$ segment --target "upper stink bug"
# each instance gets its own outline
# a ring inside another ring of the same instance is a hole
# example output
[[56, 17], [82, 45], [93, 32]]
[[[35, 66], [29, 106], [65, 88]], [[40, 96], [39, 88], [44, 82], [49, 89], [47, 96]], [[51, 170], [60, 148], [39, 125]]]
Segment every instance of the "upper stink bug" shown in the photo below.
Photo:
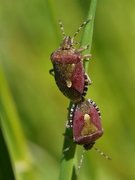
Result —
[[85, 73], [83, 65], [83, 60], [90, 58], [91, 54], [86, 55], [82, 55], [81, 52], [88, 48], [88, 46], [81, 47], [77, 49], [75, 46], [76, 42], [73, 41], [75, 37], [79, 32], [90, 20], [88, 20], [83, 22], [83, 23], [78, 29], [75, 33], [73, 37], [67, 36], [65, 34], [63, 26], [61, 21], [59, 21], [59, 24], [62, 31], [63, 37], [64, 35], [63, 41], [58, 49], [54, 51], [51, 55], [51, 60], [53, 65], [53, 69], [50, 70], [50, 73], [54, 75], [56, 82], [57, 85], [61, 92], [73, 102], [76, 103], [82, 100], [83, 96], [85, 96], [87, 90], [88, 84], [92, 83], [91, 82], [87, 74]]
[[70, 126], [72, 126], [73, 130], [73, 138], [74, 142], [78, 144], [83, 145], [86, 150], [91, 149], [97, 139], [101, 137], [103, 134], [103, 129], [101, 125], [101, 118], [99, 109], [97, 105], [92, 100], [88, 99], [78, 103], [77, 105], [73, 104], [71, 109], [70, 112]]

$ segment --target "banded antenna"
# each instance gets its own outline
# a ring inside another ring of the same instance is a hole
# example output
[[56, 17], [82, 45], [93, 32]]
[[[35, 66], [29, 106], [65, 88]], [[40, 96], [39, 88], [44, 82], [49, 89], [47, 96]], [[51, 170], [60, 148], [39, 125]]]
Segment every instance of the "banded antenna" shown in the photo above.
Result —
[[81, 24], [81, 25], [77, 30], [74, 35], [73, 38], [75, 38], [75, 37], [80, 31], [84, 26], [90, 22], [90, 19], [89, 19], [85, 21]]
[[112, 160], [111, 157], [110, 157], [100, 150], [99, 148], [95, 147], [93, 148], [102, 156], [106, 159], [108, 160]]
[[[81, 168], [83, 163], [84, 157], [85, 154], [87, 150], [85, 149], [84, 148], [81, 156], [81, 157], [79, 161], [78, 168], [77, 166], [78, 174], [79, 174]], [[106, 159], [108, 160], [112, 160], [112, 158], [107, 155], [98, 148], [97, 147], [93, 147], [98, 153]]]
[[77, 172], [79, 175], [80, 169], [82, 166], [84, 158], [85, 152], [86, 154], [86, 149], [83, 149], [83, 151], [80, 159], [79, 162], [77, 169]]
[[59, 20], [60, 29], [61, 29], [63, 37], [67, 36], [66, 35], [65, 33], [63, 24], [61, 20]]

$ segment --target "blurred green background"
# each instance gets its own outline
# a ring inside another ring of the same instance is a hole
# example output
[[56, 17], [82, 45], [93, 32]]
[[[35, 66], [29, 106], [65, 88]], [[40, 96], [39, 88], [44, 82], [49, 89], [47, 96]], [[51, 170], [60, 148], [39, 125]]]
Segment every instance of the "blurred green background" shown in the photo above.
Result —
[[[21, 130], [25, 136], [24, 141], [26, 140], [29, 147], [33, 165], [37, 172], [36, 176], [38, 180], [49, 179], [54, 180], [58, 178], [63, 140], [62, 134], [65, 128], [65, 124], [67, 117], [67, 108], [69, 101], [59, 91], [52, 76], [49, 75], [49, 71], [52, 67], [50, 59], [50, 54], [59, 46], [62, 37], [58, 23], [58, 19], [62, 20], [67, 34], [72, 36], [78, 27], [87, 17], [89, 2], [88, 0], [83, 1], [79, 0], [57, 0], [35, 0], [31, 1], [23, 0], [14, 0], [9, 1], [0, 0], [0, 80], [0, 88], [9, 88], [8, 92], [11, 96], [5, 100], [5, 108], [4, 112], [8, 111], [9, 106], [13, 104], [17, 118], [21, 126]], [[99, 105], [102, 115], [102, 122], [105, 134], [95, 145], [112, 157], [112, 161], [107, 161], [92, 149], [92, 150], [86, 153], [82, 167], [79, 175], [79, 179], [88, 180], [131, 180], [135, 179], [135, 120], [134, 116], [135, 110], [135, 19], [135, 1], [131, 0], [130, 1], [122, 0], [103, 0], [98, 2], [95, 21], [94, 33], [92, 51], [92, 58], [89, 64], [89, 74], [93, 82], [89, 89], [87, 96], [92, 99]], [[9, 143], [5, 125], [3, 125], [3, 133], [9, 149], [11, 144]], [[81, 155], [82, 147], [78, 147], [78, 162]], [[14, 118], [9, 115], [9, 119], [11, 119], [11, 123], [14, 128]], [[80, 42], [81, 33], [77, 38]], [[8, 87], [5, 84], [5, 77]], [[1, 107], [0, 112], [2, 113], [3, 109]], [[18, 137], [20, 137], [18, 129]]]

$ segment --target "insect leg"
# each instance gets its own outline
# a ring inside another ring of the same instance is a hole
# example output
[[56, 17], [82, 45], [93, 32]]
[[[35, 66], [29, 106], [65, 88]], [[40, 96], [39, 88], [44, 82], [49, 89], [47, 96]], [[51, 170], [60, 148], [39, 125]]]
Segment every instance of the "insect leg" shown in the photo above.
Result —
[[50, 69], [49, 72], [53, 77], [54, 75], [54, 69]]

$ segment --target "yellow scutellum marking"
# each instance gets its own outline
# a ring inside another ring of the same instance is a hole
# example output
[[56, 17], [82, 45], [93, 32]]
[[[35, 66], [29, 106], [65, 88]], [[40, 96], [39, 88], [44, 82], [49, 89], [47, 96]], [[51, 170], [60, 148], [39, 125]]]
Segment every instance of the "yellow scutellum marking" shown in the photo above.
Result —
[[84, 125], [82, 129], [81, 134], [83, 136], [91, 134], [97, 131], [97, 129], [95, 125], [91, 122], [90, 115], [89, 114], [85, 114], [84, 117]]
[[75, 64], [73, 64], [71, 65], [73, 69], [75, 68]]
[[89, 114], [85, 114], [84, 116], [84, 120], [85, 122], [89, 122], [90, 121], [90, 117]]
[[67, 80], [66, 83], [68, 88], [71, 88], [72, 84], [73, 83], [69, 80]]
[[72, 76], [75, 66], [74, 62], [73, 64], [67, 65], [66, 71], [67, 73], [66, 79], [66, 83], [68, 88], [71, 88], [72, 84], [72, 81], [70, 80], [72, 77]]

